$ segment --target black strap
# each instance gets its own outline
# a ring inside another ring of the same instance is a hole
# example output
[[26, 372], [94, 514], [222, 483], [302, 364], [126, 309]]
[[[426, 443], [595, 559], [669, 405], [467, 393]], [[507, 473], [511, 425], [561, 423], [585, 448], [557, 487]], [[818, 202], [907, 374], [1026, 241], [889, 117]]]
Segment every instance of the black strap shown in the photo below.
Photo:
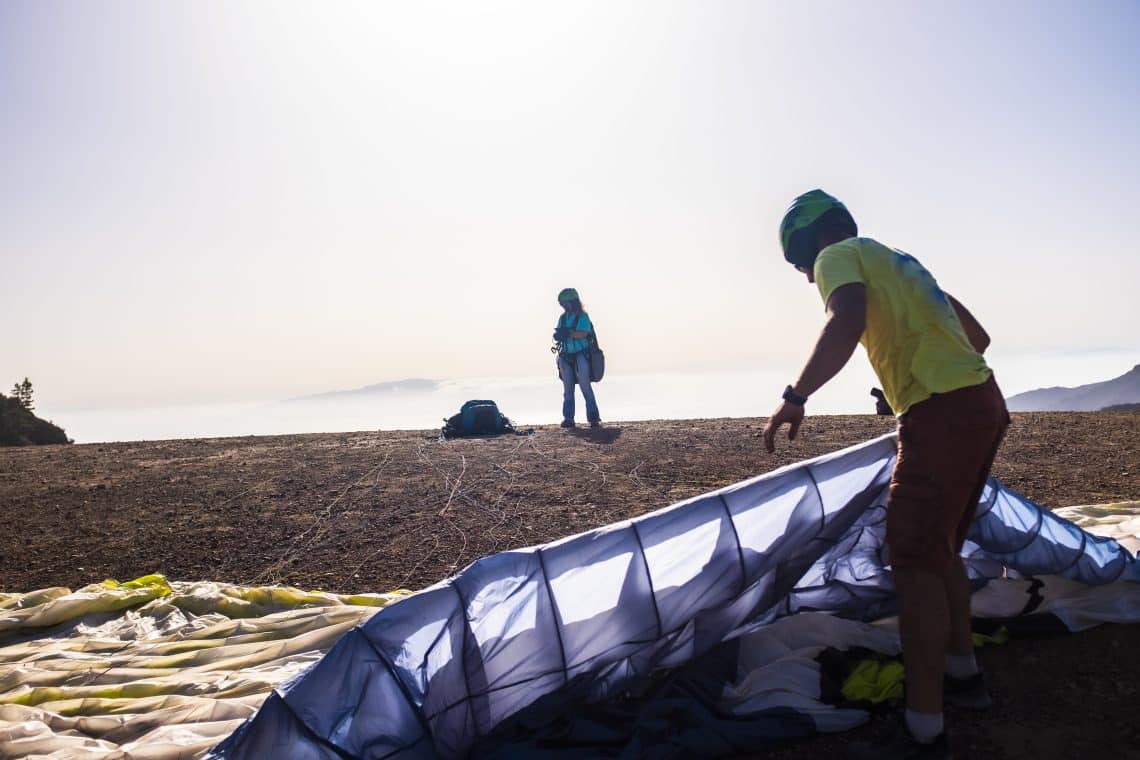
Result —
[[[587, 339], [590, 344], [597, 345], [597, 341], [596, 330], [595, 331], [592, 321], [591, 324], [591, 328]], [[579, 330], [581, 318], [584, 312], [578, 312], [578, 314], [575, 325], [575, 330]]]
[[794, 405], [803, 407], [807, 402], [807, 397], [801, 396], [795, 393], [792, 386], [788, 385], [783, 392], [782, 397], [784, 401]]

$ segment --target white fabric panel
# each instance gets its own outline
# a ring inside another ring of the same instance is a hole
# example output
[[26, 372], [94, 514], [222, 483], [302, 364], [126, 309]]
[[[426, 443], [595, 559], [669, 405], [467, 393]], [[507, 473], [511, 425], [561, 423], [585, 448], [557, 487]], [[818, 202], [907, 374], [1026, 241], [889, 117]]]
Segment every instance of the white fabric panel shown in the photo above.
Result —
[[540, 550], [559, 622], [559, 637], [549, 643], [552, 647], [560, 640], [569, 679], [588, 669], [624, 658], [658, 638], [660, 634], [654, 600], [645, 564], [635, 531], [628, 522], [615, 528], [599, 530]]
[[974, 594], [971, 601], [972, 613], [980, 617], [1007, 618], [1021, 614], [1029, 601], [1035, 596], [1041, 599], [1031, 612], [1038, 614], [1052, 614], [1062, 621], [1070, 631], [1079, 631], [1105, 622], [1124, 623], [1140, 623], [1140, 582], [1121, 580], [1094, 587], [1056, 575], [1047, 575], [1032, 580], [1004, 580], [991, 582]]
[[720, 704], [727, 711], [740, 715], [770, 708], [789, 707], [811, 716], [819, 732], [845, 731], [863, 723], [870, 717], [865, 710], [836, 708], [820, 701], [820, 668], [815, 658], [827, 647], [846, 649], [861, 647], [889, 655], [898, 655], [900, 647], [897, 629], [844, 619], [821, 613], [806, 613], [782, 618], [741, 638], [737, 680], [727, 689]]
[[324, 678], [303, 677], [284, 690], [283, 698], [293, 715], [313, 732], [329, 738], [330, 742], [356, 756], [365, 756], [370, 748], [391, 751], [416, 742], [422, 735], [418, 714], [409, 702], [389, 667], [383, 662], [375, 648], [357, 630], [343, 637], [310, 673], [323, 672], [329, 674]]
[[687, 504], [685, 509], [649, 516], [636, 524], [661, 618], [660, 623], [663, 633], [679, 629], [700, 610], [718, 607], [738, 593], [744, 580], [736, 534], [724, 500], [717, 496], [707, 496]]
[[1054, 510], [1054, 514], [1071, 521], [1078, 526], [1102, 536], [1115, 539], [1123, 547], [1134, 555], [1140, 553], [1140, 501], [1106, 504], [1073, 506]]
[[986, 508], [984, 501], [979, 503], [979, 510], [969, 536], [985, 553], [1016, 569], [1019, 573], [1036, 575], [1059, 574], [1094, 586], [1120, 579], [1140, 579], [1140, 567], [1133, 556], [1112, 539], [1089, 534], [1067, 520], [1040, 508], [1024, 497], [1003, 487], [991, 478], [992, 507]]

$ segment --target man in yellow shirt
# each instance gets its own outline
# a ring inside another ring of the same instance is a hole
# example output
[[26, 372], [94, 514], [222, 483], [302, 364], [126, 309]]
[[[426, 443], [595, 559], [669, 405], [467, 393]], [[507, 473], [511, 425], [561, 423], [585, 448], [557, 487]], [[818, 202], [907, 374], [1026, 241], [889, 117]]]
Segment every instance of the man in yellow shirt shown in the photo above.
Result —
[[861, 342], [898, 418], [898, 455], [888, 494], [886, 542], [899, 600], [899, 622], [906, 676], [905, 726], [882, 745], [867, 749], [866, 757], [948, 757], [942, 710], [944, 700], [964, 707], [985, 708], [990, 704], [971, 646], [969, 583], [960, 553], [978, 501], [1009, 420], [1002, 395], [982, 355], [990, 338], [965, 306], [940, 289], [934, 278], [913, 256], [857, 235], [857, 226], [844, 204], [819, 189], [796, 197], [784, 218], [779, 232], [785, 258], [817, 286], [826, 307], [827, 321], [799, 378], [788, 387], [762, 433], [767, 451], [775, 451], [775, 434], [786, 423], [790, 440], [798, 433], [808, 398], [841, 370]]

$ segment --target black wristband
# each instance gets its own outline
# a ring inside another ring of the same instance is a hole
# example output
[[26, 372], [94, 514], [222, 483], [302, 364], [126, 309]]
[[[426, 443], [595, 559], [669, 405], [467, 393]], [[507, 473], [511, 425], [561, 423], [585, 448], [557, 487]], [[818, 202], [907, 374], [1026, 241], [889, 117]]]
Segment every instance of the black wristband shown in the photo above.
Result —
[[807, 398], [796, 394], [790, 384], [785, 389], [782, 395], [783, 400], [793, 405], [802, 406], [806, 405]]

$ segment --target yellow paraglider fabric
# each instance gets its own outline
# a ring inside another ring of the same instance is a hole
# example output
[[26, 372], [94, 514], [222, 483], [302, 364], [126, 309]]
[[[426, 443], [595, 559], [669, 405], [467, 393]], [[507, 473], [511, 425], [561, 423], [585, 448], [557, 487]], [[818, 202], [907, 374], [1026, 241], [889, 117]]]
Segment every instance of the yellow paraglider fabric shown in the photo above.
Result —
[[0, 594], [0, 757], [192, 757], [205, 751], [253, 714], [272, 688], [320, 658], [342, 635], [386, 605], [411, 593], [403, 590], [385, 594], [342, 595], [277, 586], [245, 587], [218, 583], [171, 583], [160, 575], [147, 575], [124, 583], [109, 580], [79, 589], [53, 588], [18, 594]]
[[865, 701], [875, 704], [885, 702], [896, 703], [902, 699], [904, 682], [904, 670], [901, 661], [896, 659], [868, 658], [859, 662], [844, 682], [841, 691], [844, 698], [853, 701]]

